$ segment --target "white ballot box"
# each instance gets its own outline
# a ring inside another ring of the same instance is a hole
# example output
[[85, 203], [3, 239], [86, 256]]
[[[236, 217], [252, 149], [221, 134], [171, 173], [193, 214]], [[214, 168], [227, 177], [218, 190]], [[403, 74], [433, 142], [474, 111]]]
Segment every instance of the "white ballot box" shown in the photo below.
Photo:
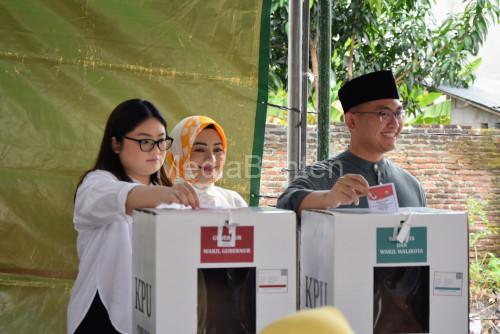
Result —
[[453, 334], [468, 333], [468, 230], [466, 213], [424, 208], [402, 208], [396, 213], [371, 213], [366, 209], [343, 209], [324, 211], [306, 211], [302, 213], [300, 245], [300, 308], [312, 308], [324, 305], [331, 305], [339, 308], [345, 315], [356, 333], [416, 333]]
[[242, 208], [238, 209], [207, 209], [193, 210], [147, 209], [134, 211], [133, 236], [133, 328], [135, 334], [152, 333], [252, 333], [256, 333], [272, 322], [297, 310], [297, 255], [296, 244], [297, 238], [296, 217], [292, 211], [273, 209]]

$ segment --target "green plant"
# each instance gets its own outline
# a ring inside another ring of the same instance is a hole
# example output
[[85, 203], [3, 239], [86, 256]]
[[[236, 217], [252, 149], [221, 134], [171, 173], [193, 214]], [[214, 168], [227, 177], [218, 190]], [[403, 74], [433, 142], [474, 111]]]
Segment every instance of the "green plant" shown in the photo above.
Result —
[[471, 308], [483, 308], [496, 303], [497, 296], [500, 292], [500, 260], [493, 252], [486, 252], [480, 253], [478, 250], [478, 244], [481, 239], [498, 233], [498, 228], [492, 227], [484, 210], [484, 203], [470, 197], [467, 202], [468, 214], [468, 221], [470, 229], [469, 238], [469, 246], [473, 256], [470, 260], [469, 267], [470, 296]]
[[[438, 107], [421, 104], [421, 96], [428, 93], [426, 86], [437, 87], [442, 84], [465, 87], [469, 86], [475, 79], [474, 72], [481, 62], [476, 57], [480, 47], [485, 40], [489, 26], [498, 22], [500, 15], [499, 0], [464, 0], [464, 8], [462, 12], [449, 17], [441, 24], [437, 23], [432, 13], [433, 0], [410, 1], [404, 0], [373, 0], [361, 1], [339, 0], [332, 2], [332, 57], [331, 61], [332, 77], [332, 99], [337, 100], [336, 88], [351, 78], [371, 71], [383, 69], [392, 69], [396, 77], [407, 114], [415, 116], [425, 111], [433, 115], [417, 121], [424, 123], [443, 118], [445, 105]], [[272, 3], [271, 14], [271, 38], [270, 91], [282, 86], [286, 90], [287, 37], [288, 23], [288, 0], [277, 0]], [[318, 1], [311, 0], [310, 55], [310, 71], [315, 79], [318, 73], [317, 45], [318, 27]], [[311, 85], [314, 92], [317, 88], [317, 81]], [[310, 100], [314, 99], [311, 91]]]
[[[266, 122], [273, 124], [287, 125], [288, 119], [288, 110], [280, 109], [273, 106], [268, 106], [267, 111], [267, 118]], [[340, 103], [336, 97], [340, 84], [336, 87], [334, 87], [335, 97], [332, 93], [330, 97], [330, 122], [343, 122], [343, 113], [340, 107]], [[277, 86], [274, 90], [270, 91], [268, 97], [268, 103], [280, 106], [287, 106], [288, 102], [288, 94], [282, 86]], [[317, 123], [317, 110], [314, 103], [316, 95], [314, 92], [311, 99], [309, 99], [307, 108], [308, 112], [307, 121], [308, 125], [313, 125]]]
[[[274, 124], [287, 125], [287, 119], [288, 111], [271, 106], [267, 106], [267, 118], [266, 122]], [[280, 106], [287, 106], [288, 102], [288, 95], [286, 91], [281, 87], [274, 91], [270, 91], [268, 97], [268, 103]]]
[[[415, 99], [421, 108], [421, 112], [415, 115], [413, 114], [407, 115], [409, 116], [405, 121], [405, 125], [432, 124], [438, 124], [445, 125], [450, 123], [451, 117], [451, 100], [443, 94], [436, 92], [430, 92], [426, 91], [421, 87], [422, 91], [416, 91]], [[403, 92], [406, 86], [403, 86], [401, 89]]]

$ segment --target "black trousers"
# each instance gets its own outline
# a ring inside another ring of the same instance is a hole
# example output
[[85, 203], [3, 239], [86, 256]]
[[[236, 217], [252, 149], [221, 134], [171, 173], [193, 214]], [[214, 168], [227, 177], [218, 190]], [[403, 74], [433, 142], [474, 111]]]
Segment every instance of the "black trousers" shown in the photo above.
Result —
[[109, 318], [109, 315], [100, 298], [97, 291], [90, 308], [82, 321], [74, 333], [77, 334], [95, 334], [99, 333], [106, 334], [111, 334], [120, 333], [113, 326]]

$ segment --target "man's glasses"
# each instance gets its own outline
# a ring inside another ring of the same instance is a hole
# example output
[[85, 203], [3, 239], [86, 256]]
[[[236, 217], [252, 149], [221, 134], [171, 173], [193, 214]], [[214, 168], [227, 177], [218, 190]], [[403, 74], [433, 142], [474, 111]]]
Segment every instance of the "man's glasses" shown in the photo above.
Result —
[[373, 114], [378, 115], [381, 122], [388, 122], [395, 118], [398, 122], [402, 122], [404, 120], [405, 116], [404, 110], [400, 110], [402, 111], [393, 112], [389, 111], [381, 111], [365, 112], [361, 112], [351, 111], [352, 114]]
[[173, 138], [167, 136], [166, 138], [162, 138], [158, 140], [148, 139], [137, 139], [124, 136], [125, 139], [131, 140], [136, 142], [139, 143], [140, 149], [141, 151], [145, 152], [149, 152], [153, 150], [155, 146], [156, 145], [160, 151], [165, 151], [169, 149], [172, 145], [173, 141]]

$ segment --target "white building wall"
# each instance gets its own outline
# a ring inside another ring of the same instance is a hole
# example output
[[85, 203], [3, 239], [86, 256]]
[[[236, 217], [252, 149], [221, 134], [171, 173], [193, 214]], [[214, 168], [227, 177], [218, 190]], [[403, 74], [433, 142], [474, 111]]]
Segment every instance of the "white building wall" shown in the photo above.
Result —
[[474, 128], [496, 128], [500, 127], [500, 116], [479, 108], [475, 107], [475, 106], [461, 100], [452, 97], [451, 124], [462, 125], [468, 125]]

